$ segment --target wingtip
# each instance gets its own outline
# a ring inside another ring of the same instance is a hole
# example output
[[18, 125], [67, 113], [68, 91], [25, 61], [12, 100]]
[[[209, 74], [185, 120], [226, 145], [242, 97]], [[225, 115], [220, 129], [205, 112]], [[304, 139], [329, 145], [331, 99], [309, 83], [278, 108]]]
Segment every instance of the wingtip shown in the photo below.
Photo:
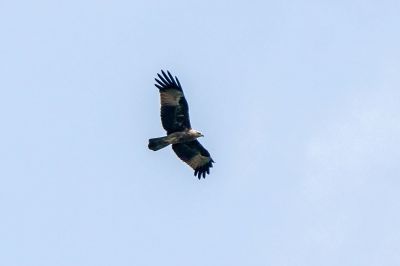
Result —
[[164, 70], [161, 70], [161, 74], [162, 73], [165, 78], [166, 76], [166, 72], [165, 74]]
[[[162, 73], [164, 77], [168, 82], [168, 83], [173, 84], [173, 80], [170, 80], [170, 78], [163, 70]], [[167, 72], [168, 73], [169, 73], [168, 69]]]
[[176, 81], [179, 88], [182, 90], [182, 87], [180, 83], [178, 78], [177, 77], [176, 75], [175, 77]]

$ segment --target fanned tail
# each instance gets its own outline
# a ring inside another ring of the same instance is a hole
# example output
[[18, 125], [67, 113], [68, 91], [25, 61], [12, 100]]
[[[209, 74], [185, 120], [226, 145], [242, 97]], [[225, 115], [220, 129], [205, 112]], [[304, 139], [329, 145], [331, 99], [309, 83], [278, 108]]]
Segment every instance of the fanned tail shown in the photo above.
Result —
[[170, 144], [167, 140], [167, 137], [158, 137], [160, 138], [155, 138], [149, 139], [148, 149], [149, 148], [151, 150], [156, 151], [161, 149], [169, 145]]

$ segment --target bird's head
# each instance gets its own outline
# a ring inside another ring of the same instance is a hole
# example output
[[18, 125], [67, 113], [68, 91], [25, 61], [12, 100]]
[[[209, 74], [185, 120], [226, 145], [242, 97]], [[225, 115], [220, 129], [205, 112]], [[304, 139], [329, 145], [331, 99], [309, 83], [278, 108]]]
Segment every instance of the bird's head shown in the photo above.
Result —
[[191, 133], [192, 134], [194, 134], [192, 135], [196, 137], [196, 138], [200, 137], [204, 137], [204, 136], [200, 131], [194, 130], [192, 128]]

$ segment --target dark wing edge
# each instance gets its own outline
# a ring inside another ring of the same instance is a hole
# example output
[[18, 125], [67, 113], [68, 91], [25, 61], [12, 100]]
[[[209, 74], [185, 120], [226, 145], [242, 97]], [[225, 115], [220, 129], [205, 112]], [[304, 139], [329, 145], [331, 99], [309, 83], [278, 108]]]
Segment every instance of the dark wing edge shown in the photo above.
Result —
[[162, 75], [161, 76], [158, 72], [157, 75], [159, 79], [155, 78], [155, 81], [159, 84], [153, 84], [162, 91], [170, 89], [174, 89], [182, 92], [182, 88], [179, 81], [177, 77], [175, 75], [175, 78], [171, 75], [169, 71], [167, 71], [167, 75], [162, 69], [161, 71]]
[[190, 166], [194, 171], [194, 175], [201, 179], [201, 177], [205, 178], [206, 174], [210, 174], [210, 170], [213, 166], [214, 161], [211, 157], [209, 152], [202, 146], [198, 140], [193, 141], [184, 143], [174, 144], [173, 143], [172, 148], [179, 158]]
[[161, 71], [162, 75], [157, 73], [159, 79], [155, 78], [155, 79], [158, 84], [154, 84], [160, 90], [161, 106], [161, 119], [163, 127], [166, 130], [168, 134], [175, 132], [180, 131], [191, 128], [189, 114], [189, 109], [188, 104], [186, 100], [180, 83], [177, 77], [174, 78], [168, 70], [166, 74], [162, 69]]

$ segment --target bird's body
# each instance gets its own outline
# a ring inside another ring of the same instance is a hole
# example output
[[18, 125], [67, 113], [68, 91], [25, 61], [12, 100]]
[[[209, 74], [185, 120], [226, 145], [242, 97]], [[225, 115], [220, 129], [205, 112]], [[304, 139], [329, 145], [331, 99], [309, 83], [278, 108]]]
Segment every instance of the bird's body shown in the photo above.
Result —
[[173, 78], [171, 74], [167, 71], [168, 75], [162, 70], [162, 76], [158, 74], [159, 79], [154, 79], [159, 83], [154, 85], [160, 90], [161, 114], [161, 119], [163, 127], [167, 132], [167, 136], [163, 137], [149, 139], [148, 148], [155, 151], [172, 144], [172, 148], [179, 158], [185, 162], [196, 171], [193, 173], [198, 176], [199, 179], [209, 173], [209, 169], [214, 166], [211, 164], [214, 162], [209, 153], [198, 141], [197, 138], [204, 136], [198, 131], [191, 128], [189, 116], [189, 110], [187, 102], [184, 96], [182, 88], [177, 77]]
[[[201, 136], [199, 132], [192, 129], [186, 129], [186, 130], [178, 132], [171, 133], [164, 137], [149, 139], [149, 149], [156, 151], [169, 145], [172, 144], [184, 143], [193, 141], [199, 137]], [[166, 144], [166, 146], [162, 145], [156, 147], [156, 143], [162, 143]]]

